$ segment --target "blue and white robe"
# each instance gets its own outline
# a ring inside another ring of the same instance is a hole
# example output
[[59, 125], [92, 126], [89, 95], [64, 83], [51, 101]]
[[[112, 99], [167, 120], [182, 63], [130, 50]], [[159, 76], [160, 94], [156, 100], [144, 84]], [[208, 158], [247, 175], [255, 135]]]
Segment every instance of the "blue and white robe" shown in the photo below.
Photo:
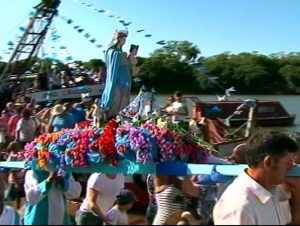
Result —
[[131, 80], [131, 76], [127, 59], [122, 50], [114, 46], [112, 46], [107, 50], [105, 58], [106, 61], [107, 73], [105, 88], [102, 95], [101, 106], [103, 110], [109, 110], [107, 117], [113, 117], [119, 114], [120, 111], [127, 107], [130, 101]]
[[46, 180], [48, 177], [48, 172], [44, 171], [31, 171], [31, 170], [26, 173], [24, 186], [26, 195], [26, 199], [24, 219], [24, 225], [66, 225], [70, 224], [66, 206], [66, 199], [75, 199], [79, 197], [81, 192], [81, 187], [80, 183], [75, 181], [73, 177], [68, 174], [65, 178], [64, 187], [54, 184], [48, 189], [46, 185]]

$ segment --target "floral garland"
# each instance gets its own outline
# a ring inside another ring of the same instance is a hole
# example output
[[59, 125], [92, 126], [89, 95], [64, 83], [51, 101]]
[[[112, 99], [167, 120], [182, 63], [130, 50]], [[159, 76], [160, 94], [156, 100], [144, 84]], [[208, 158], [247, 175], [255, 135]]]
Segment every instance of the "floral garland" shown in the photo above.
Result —
[[124, 159], [144, 164], [147, 163], [152, 163], [176, 161], [195, 163], [203, 163], [213, 148], [200, 139], [193, 137], [174, 125], [170, 126], [166, 123], [158, 125], [152, 122], [118, 122], [114, 119], [105, 124], [105, 128], [92, 128], [87, 122], [78, 124], [75, 129], [65, 129], [59, 132], [54, 133], [44, 134], [38, 137], [33, 141], [25, 146], [25, 151], [24, 155], [31, 168], [53, 168], [62, 173], [66, 170], [73, 167], [88, 167], [92, 164], [104, 162], [109, 162], [112, 166], [116, 166]]

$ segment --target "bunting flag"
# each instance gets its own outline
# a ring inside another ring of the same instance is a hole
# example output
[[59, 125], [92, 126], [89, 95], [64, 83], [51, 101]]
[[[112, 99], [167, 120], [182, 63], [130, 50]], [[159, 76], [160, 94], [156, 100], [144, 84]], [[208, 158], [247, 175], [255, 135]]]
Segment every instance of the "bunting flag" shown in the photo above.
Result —
[[49, 46], [50, 52], [47, 53], [45, 52], [42, 53], [42, 59], [44, 59], [46, 58], [51, 60], [55, 62], [58, 61], [58, 57], [62, 58], [62, 57], [67, 61], [69, 62], [74, 60], [74, 59], [70, 54], [68, 50], [67, 46], [62, 44], [61, 39], [62, 36], [58, 34], [58, 33], [57, 29], [53, 28], [51, 28], [51, 32], [49, 32], [51, 43], [57, 43], [56, 45], [52, 45], [50, 48]]
[[[104, 45], [96, 43], [96, 38], [92, 37], [92, 36], [88, 31], [87, 33], [86, 29], [82, 28], [83, 27], [79, 25], [75, 25], [74, 27], [73, 25], [73, 29], [75, 29], [79, 34], [84, 33], [84, 35], [83, 36], [88, 39], [90, 43], [95, 44], [96, 48], [97, 48], [101, 49]], [[62, 14], [59, 18], [66, 22], [68, 25], [69, 23], [69, 25], [75, 22], [74, 20], [65, 16], [62, 16]], [[85, 30], [85, 34], [84, 32]], [[70, 22], [71, 20], [71, 23]]]
[[[121, 17], [122, 16], [117, 16], [113, 14], [111, 10], [103, 9], [97, 9], [93, 4], [85, 2], [86, 1], [80, 0], [73, 0], [73, 1], [89, 8], [97, 12], [110, 18], [116, 19], [116, 20], [126, 28], [132, 24], [134, 23], [132, 21], [128, 21]], [[163, 40], [161, 41], [157, 41], [156, 44], [161, 45], [165, 45], [166, 43], [167, 42]], [[137, 28], [136, 33], [141, 33], [145, 32], [145, 29], [143, 28], [142, 29], [138, 29]], [[147, 34], [143, 36], [146, 38], [150, 38], [154, 35], [151, 34]], [[77, 29], [78, 29], [77, 25], [76, 28]], [[73, 22], [72, 19], [71, 21]]]
[[23, 27], [19, 27], [19, 29], [20, 31], [25, 32], [26, 28], [22, 26]]
[[165, 40], [160, 40], [162, 41], [158, 41], [157, 44], [161, 45], [165, 45], [166, 44]]
[[[125, 20], [121, 16], [117, 16], [113, 14], [112, 13], [110, 10], [102, 9], [98, 9], [92, 4], [88, 3], [84, 1], [78, 0], [72, 0], [75, 2], [92, 9], [93, 10], [97, 12], [107, 16], [110, 18], [117, 19], [119, 23], [120, 23], [126, 28], [132, 24], [133, 22]], [[145, 31], [144, 27], [143, 29], [140, 29], [136, 30], [136, 33], [141, 33]], [[149, 38], [153, 36], [152, 34], [148, 34], [144, 35], [145, 38]], [[164, 42], [156, 42], [156, 44], [163, 45], [167, 44]]]

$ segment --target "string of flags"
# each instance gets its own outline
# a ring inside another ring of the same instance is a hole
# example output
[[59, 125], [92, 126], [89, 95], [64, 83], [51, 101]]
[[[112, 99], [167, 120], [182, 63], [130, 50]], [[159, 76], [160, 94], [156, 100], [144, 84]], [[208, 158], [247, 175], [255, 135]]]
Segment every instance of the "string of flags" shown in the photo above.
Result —
[[51, 46], [51, 50], [53, 51], [51, 55], [51, 59], [59, 60], [57, 58], [59, 55], [64, 56], [66, 61], [72, 61], [74, 60], [72, 56], [71, 56], [69, 51], [67, 50], [67, 46], [61, 44], [61, 38], [62, 36], [58, 34], [58, 33], [57, 29], [53, 28], [51, 28], [50, 37], [52, 42], [60, 44], [58, 47], [54, 46], [55, 45]]
[[[97, 39], [93, 37], [91, 33], [90, 33], [83, 27], [75, 23], [73, 19], [58, 15], [60, 19], [61, 19], [71, 26], [80, 34], [81, 34], [87, 39], [88, 39], [90, 43], [95, 45], [95, 47], [100, 49], [104, 47], [104, 44], [97, 43]], [[126, 20], [120, 16], [113, 15], [110, 10], [100, 9], [96, 8], [93, 4], [88, 3], [81, 0], [72, 0], [78, 3], [91, 9], [101, 14], [117, 20], [121, 24], [127, 28], [134, 23]], [[19, 41], [23, 34], [26, 30], [26, 25], [18, 27], [19, 33], [16, 37], [16, 42], [10, 41], [7, 42], [7, 49], [3, 50], [3, 54], [7, 55], [11, 54], [15, 47], [15, 44]], [[57, 31], [52, 30], [51, 35], [51, 42], [60, 42], [61, 36], [57, 34]], [[147, 33], [145, 28], [136, 30], [136, 33], [141, 34], [146, 38], [150, 38], [154, 35]], [[156, 42], [156, 44], [161, 45], [166, 45], [166, 40], [161, 40]], [[68, 55], [68, 53], [65, 46], [60, 46], [59, 49], [61, 51], [65, 50], [65, 53]], [[58, 55], [62, 55], [62, 53], [58, 54], [59, 53], [52, 53], [52, 58], [56, 58]], [[69, 61], [73, 60], [72, 56], [66, 56], [66, 60]], [[35, 11], [30, 11], [29, 16], [31, 17], [35, 15]], [[54, 45], [50, 49], [55, 50]], [[49, 55], [45, 53], [43, 56], [44, 57]], [[0, 60], [4, 59], [0, 55]]]
[[[124, 19], [120, 16], [113, 15], [110, 10], [100, 9], [96, 8], [93, 4], [85, 2], [81, 0], [73, 0], [73, 1], [78, 3], [91, 9], [99, 13], [107, 16], [111, 18], [117, 19], [118, 22], [122, 24], [126, 28], [132, 24], [133, 22], [130, 21], [130, 22]], [[164, 40], [159, 40], [161, 41], [157, 41], [156, 44], [161, 45], [165, 45], [166, 43], [166, 41]], [[144, 29], [140, 29], [136, 30], [136, 33], [145, 33], [146, 29], [142, 28]], [[153, 36], [152, 34], [145, 34], [144, 36], [145, 38], [149, 38]], [[71, 20], [68, 22], [72, 23], [73, 21]]]
[[[28, 23], [28, 18], [24, 19], [21, 24], [16, 27], [16, 28], [19, 31], [17, 35], [15, 35], [15, 40], [17, 41], [12, 41], [10, 40], [7, 42], [6, 49], [4, 49], [2, 50], [2, 54], [7, 55], [11, 55], [15, 47], [15, 43], [19, 43], [18, 42], [26, 30], [25, 23]], [[28, 14], [30, 17], [34, 15], [34, 12], [32, 11]], [[4, 59], [1, 55], [0, 58], [0, 60], [2, 60]], [[22, 24], [24, 25], [21, 25]]]
[[74, 27], [72, 28], [75, 29], [78, 33], [83, 34], [83, 36], [88, 39], [89, 39], [89, 42], [93, 44], [98, 48], [102, 48], [104, 45], [96, 43], [97, 41], [97, 39], [93, 37], [90, 33], [86, 31], [87, 30], [81, 27], [83, 26], [77, 25], [73, 26], [74, 22], [74, 20], [69, 18], [65, 16], [61, 16], [58, 18], [60, 18], [68, 24]]
[[[50, 43], [52, 44], [49, 51], [48, 48], [43, 48], [48, 50], [46, 51], [48, 52], [42, 51], [41, 56], [42, 59], [49, 59], [55, 62], [59, 61], [58, 57], [64, 57], [65, 61], [69, 62], [74, 60], [70, 53], [67, 49], [67, 46], [61, 44], [61, 35], [59, 35], [57, 29], [56, 29], [52, 27], [50, 30], [49, 34], [48, 32]], [[49, 43], [44, 43], [44, 46], [47, 46], [48, 44]], [[51, 53], [46, 53], [49, 52], [50, 52]]]

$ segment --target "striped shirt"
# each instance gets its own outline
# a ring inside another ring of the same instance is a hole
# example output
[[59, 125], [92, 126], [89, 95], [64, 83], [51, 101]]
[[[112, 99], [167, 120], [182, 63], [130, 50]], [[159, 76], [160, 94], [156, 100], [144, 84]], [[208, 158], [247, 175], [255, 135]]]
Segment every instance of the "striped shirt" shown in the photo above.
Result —
[[156, 199], [158, 210], [157, 208], [157, 213], [154, 220], [153, 225], [163, 225], [172, 214], [179, 211], [184, 211], [185, 209], [185, 204], [187, 201], [187, 199], [182, 191], [174, 186], [175, 185], [169, 185], [164, 191], [157, 193], [156, 194]]

